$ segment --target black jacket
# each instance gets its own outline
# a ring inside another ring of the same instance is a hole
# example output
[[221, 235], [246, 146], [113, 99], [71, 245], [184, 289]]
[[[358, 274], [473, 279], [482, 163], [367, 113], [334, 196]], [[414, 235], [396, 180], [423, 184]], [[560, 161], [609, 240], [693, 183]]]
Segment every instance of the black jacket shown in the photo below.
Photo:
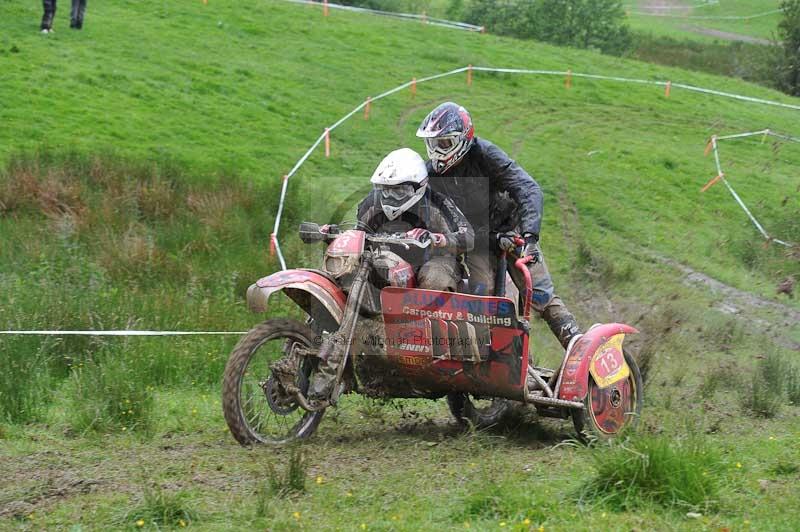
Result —
[[428, 165], [430, 188], [452, 199], [458, 207], [465, 215], [475, 231], [475, 250], [485, 251], [488, 245], [490, 250], [494, 250], [494, 242], [489, 238], [493, 231], [497, 231], [499, 222], [491, 216], [496, 198], [506, 192], [517, 206], [519, 218], [517, 222], [521, 233], [531, 233], [539, 236], [543, 207], [543, 198], [541, 189], [535, 180], [504, 152], [491, 142], [476, 137], [472, 147], [458, 164], [441, 174], [436, 174], [429, 160]]
[[455, 254], [467, 253], [473, 249], [474, 241], [474, 232], [466, 217], [450, 199], [433, 191], [429, 188], [417, 203], [395, 220], [389, 221], [382, 208], [379, 193], [374, 190], [358, 205], [358, 228], [371, 233], [388, 232], [403, 232], [416, 228], [426, 229], [431, 232], [444, 234], [447, 240], [447, 245], [434, 251], [438, 254], [446, 253]]

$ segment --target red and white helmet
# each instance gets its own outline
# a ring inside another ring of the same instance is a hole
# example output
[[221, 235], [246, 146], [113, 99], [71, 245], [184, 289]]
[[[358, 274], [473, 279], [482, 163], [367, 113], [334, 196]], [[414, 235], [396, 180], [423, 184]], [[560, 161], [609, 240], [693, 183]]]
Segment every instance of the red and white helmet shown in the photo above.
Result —
[[426, 165], [422, 157], [416, 152], [408, 148], [403, 148], [394, 151], [387, 155], [378, 166], [371, 179], [374, 189], [380, 193], [381, 207], [389, 220], [394, 220], [409, 209], [419, 201], [425, 193], [428, 182], [428, 173]]
[[435, 171], [441, 174], [462, 160], [471, 147], [474, 140], [474, 129], [469, 112], [463, 107], [451, 102], [445, 102], [434, 109], [423, 121], [417, 132], [416, 136], [424, 139], [428, 156], [432, 163]]

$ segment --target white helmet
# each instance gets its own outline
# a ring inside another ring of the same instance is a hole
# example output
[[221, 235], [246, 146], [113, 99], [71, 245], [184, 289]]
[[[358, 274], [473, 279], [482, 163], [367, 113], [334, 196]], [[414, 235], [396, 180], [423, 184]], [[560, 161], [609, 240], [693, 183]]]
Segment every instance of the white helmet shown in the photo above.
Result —
[[394, 220], [409, 209], [420, 200], [426, 191], [428, 180], [428, 173], [426, 165], [422, 157], [416, 152], [408, 148], [402, 148], [392, 152], [383, 159], [372, 176], [371, 181], [375, 189], [380, 195], [381, 204], [384, 212], [389, 220]]

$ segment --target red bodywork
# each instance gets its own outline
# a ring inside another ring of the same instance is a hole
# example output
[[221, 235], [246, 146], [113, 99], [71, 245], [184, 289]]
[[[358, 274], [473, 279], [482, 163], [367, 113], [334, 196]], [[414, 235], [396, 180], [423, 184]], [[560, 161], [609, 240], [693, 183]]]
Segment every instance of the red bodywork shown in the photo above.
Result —
[[635, 334], [639, 331], [628, 325], [616, 323], [595, 326], [582, 336], [574, 345], [564, 363], [561, 385], [558, 395], [560, 399], [572, 401], [581, 401], [585, 398], [588, 391], [588, 383], [590, 362], [599, 348], [615, 335], [624, 334]]
[[[497, 396], [523, 400], [528, 362], [528, 338], [518, 321], [514, 304], [509, 298], [485, 297], [428, 290], [388, 287], [381, 292], [381, 298], [385, 328], [386, 358], [402, 376], [413, 382], [414, 386], [432, 393], [469, 392], [478, 395]], [[476, 352], [475, 345], [486, 345]], [[469, 338], [479, 338], [476, 343]]]
[[313, 270], [293, 269], [279, 272], [260, 279], [248, 288], [247, 299], [250, 309], [256, 312], [266, 312], [268, 300], [272, 293], [282, 290], [311, 316], [318, 316], [320, 310], [324, 310], [337, 325], [341, 321], [347, 297], [338, 285], [324, 274]]
[[360, 257], [364, 250], [366, 235], [365, 231], [353, 230], [347, 230], [337, 237], [327, 248], [326, 255], [331, 256], [356, 256]]

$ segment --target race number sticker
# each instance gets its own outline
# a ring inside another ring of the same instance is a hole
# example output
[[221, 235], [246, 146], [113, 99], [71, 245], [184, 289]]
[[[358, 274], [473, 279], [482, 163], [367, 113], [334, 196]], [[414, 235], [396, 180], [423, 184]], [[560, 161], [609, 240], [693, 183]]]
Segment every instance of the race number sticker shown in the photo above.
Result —
[[622, 349], [622, 344], [625, 334], [619, 334], [612, 337], [604, 344], [599, 347], [592, 358], [590, 365], [590, 371], [595, 381], [600, 388], [605, 388], [621, 380], [628, 378], [630, 374], [630, 370], [625, 361]]

